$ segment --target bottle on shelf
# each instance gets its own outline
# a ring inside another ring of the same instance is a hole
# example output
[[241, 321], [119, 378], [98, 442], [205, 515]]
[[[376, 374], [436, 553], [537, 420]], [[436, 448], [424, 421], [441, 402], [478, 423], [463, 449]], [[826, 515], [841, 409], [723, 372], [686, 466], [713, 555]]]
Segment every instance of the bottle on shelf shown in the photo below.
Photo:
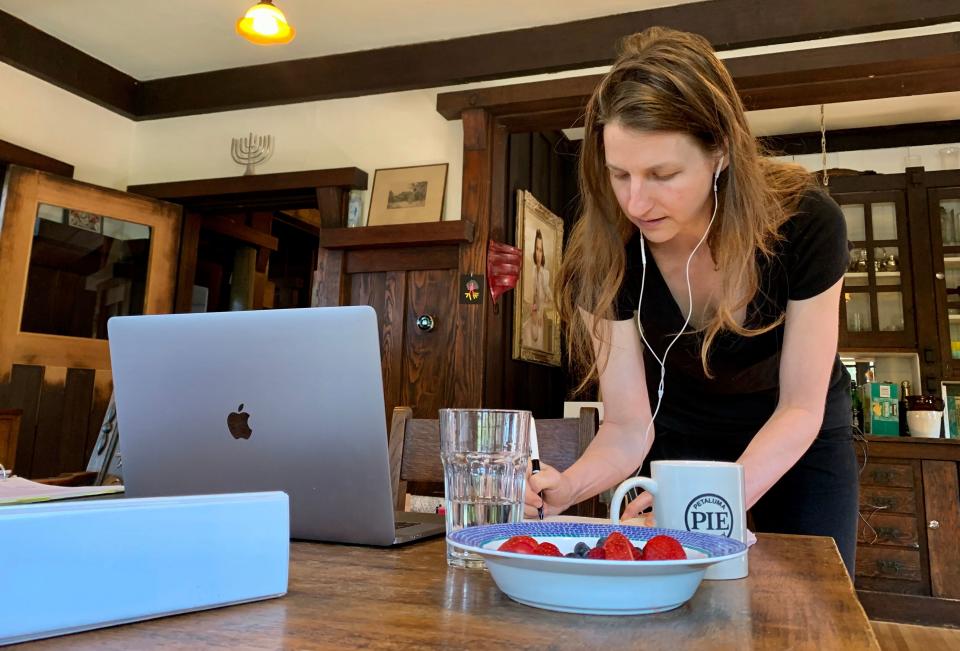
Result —
[[903, 381], [900, 385], [899, 414], [899, 430], [900, 436], [909, 436], [909, 431], [907, 423], [907, 396], [910, 396], [911, 385], [909, 381]]

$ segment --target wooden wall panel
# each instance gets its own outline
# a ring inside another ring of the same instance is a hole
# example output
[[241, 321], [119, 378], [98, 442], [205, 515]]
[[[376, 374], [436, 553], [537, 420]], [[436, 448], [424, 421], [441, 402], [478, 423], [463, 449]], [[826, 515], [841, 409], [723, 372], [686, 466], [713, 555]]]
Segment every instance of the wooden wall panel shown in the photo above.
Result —
[[94, 392], [95, 374], [94, 369], [82, 369], [72, 368], [67, 370], [64, 394], [63, 416], [59, 433], [59, 442], [58, 467], [54, 473], [55, 475], [70, 469], [80, 470], [86, 467], [87, 460], [86, 451]]
[[385, 396], [385, 413], [389, 423], [394, 408], [402, 405], [402, 383], [407, 325], [412, 325], [405, 315], [407, 300], [407, 281], [409, 274], [405, 272], [390, 271], [380, 275], [384, 281], [383, 297], [384, 301], [381, 319], [381, 350]]
[[40, 393], [43, 382], [44, 371], [43, 367], [35, 366], [14, 365], [4, 392], [6, 396], [3, 407], [22, 409], [22, 414], [15, 467], [18, 474], [27, 477], [32, 477], [33, 459]]
[[[440, 271], [414, 271], [408, 273], [407, 302], [405, 321], [406, 327], [406, 343], [403, 364], [404, 377], [401, 383], [401, 404], [411, 407], [415, 418], [438, 418], [438, 409], [455, 405], [452, 393], [453, 378], [460, 375], [457, 362], [452, 363], [448, 352], [454, 349], [455, 324], [454, 319], [458, 305], [457, 288], [457, 273], [453, 270]], [[425, 314], [434, 316], [435, 326], [431, 331], [422, 331], [414, 325], [418, 316]], [[479, 341], [465, 342], [463, 349], [466, 355], [481, 359], [484, 353]]]
[[18, 475], [26, 477], [49, 477], [85, 469], [112, 392], [112, 379], [110, 371], [88, 369], [29, 365], [14, 365], [9, 381], [0, 385], [0, 409], [12, 408], [22, 410], [16, 457], [14, 466]]
[[388, 272], [384, 273], [359, 273], [349, 275], [349, 295], [346, 302], [350, 305], [368, 305], [374, 308], [377, 313], [379, 326], [385, 409], [385, 417], [389, 423], [393, 408], [401, 404], [402, 365], [404, 342], [404, 321], [406, 278], [406, 272]]
[[317, 301], [315, 306], [334, 306], [344, 304], [345, 285], [344, 280], [344, 252], [340, 250], [319, 248], [317, 266], [315, 276], [315, 294]]
[[[486, 343], [485, 347], [486, 371], [482, 404], [486, 406], [503, 405], [504, 396], [506, 361], [502, 353], [504, 346], [510, 343], [510, 334], [506, 326], [506, 321], [511, 312], [511, 293], [500, 296], [497, 303], [492, 305], [486, 312]], [[512, 237], [508, 237], [506, 226], [510, 198], [506, 181], [506, 165], [493, 165], [493, 174], [491, 188], [491, 203], [489, 236], [491, 240], [504, 243], [512, 241]], [[493, 160], [498, 161], [505, 161], [509, 155], [509, 134], [504, 127], [495, 127], [493, 137]], [[484, 301], [489, 300], [489, 285], [484, 291]]]
[[44, 379], [40, 394], [33, 459], [32, 472], [34, 477], [50, 477], [59, 474], [60, 441], [64, 411], [65, 388], [67, 371], [65, 367], [46, 366], [44, 374]]
[[529, 189], [542, 204], [553, 209], [550, 205], [551, 194], [550, 183], [551, 144], [543, 133], [534, 133], [532, 140], [531, 171], [531, 181]]

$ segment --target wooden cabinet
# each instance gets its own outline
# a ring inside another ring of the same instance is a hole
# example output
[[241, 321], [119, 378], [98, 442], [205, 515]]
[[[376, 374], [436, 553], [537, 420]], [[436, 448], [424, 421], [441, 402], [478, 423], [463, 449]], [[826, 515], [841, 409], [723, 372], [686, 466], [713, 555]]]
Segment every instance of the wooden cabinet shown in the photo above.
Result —
[[930, 625], [960, 625], [960, 488], [958, 484], [958, 464], [960, 460], [960, 442], [934, 439], [894, 439], [869, 436], [865, 445], [866, 461], [861, 474], [860, 507], [855, 583], [862, 602], [871, 618]]
[[900, 189], [878, 190], [864, 192], [832, 192], [833, 198], [841, 205], [847, 225], [848, 239], [852, 247], [850, 267], [844, 278], [843, 297], [841, 304], [840, 347], [847, 348], [910, 348], [916, 345], [914, 318], [911, 258], [909, 246], [904, 190]]
[[[960, 171], [954, 186], [928, 188], [927, 210], [931, 218], [931, 234], [932, 258], [935, 282], [936, 318], [940, 340], [939, 353], [943, 363], [944, 376], [953, 379], [960, 379]], [[948, 183], [952, 181], [949, 177], [942, 180]]]
[[[470, 246], [474, 237], [474, 224], [466, 221], [343, 229], [323, 229], [321, 235], [317, 283], [318, 305], [371, 305], [377, 313], [380, 327], [384, 394], [387, 420], [395, 406], [410, 406], [414, 418], [436, 418], [438, 409], [457, 404], [455, 389], [459, 367], [456, 361], [458, 310], [470, 310], [479, 317], [483, 314], [483, 303], [467, 305], [458, 302], [460, 246]], [[480, 341], [462, 348], [470, 354], [483, 357], [484, 349]]]
[[919, 357], [923, 392], [939, 394], [941, 379], [960, 380], [960, 171], [927, 172], [920, 168], [909, 168], [902, 174], [878, 175], [870, 174], [831, 178], [829, 191], [845, 212], [851, 249], [851, 267], [845, 277], [839, 341], [841, 350], [916, 352]]

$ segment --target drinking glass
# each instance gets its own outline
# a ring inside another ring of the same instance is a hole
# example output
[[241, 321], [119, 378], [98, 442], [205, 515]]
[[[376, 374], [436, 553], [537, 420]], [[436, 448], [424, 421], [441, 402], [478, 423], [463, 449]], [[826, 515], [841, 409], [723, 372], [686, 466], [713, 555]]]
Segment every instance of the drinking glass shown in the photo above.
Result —
[[[531, 413], [527, 411], [483, 409], [441, 409], [439, 413], [441, 456], [444, 472], [446, 523], [447, 534], [464, 527], [486, 524], [515, 523], [522, 520], [526, 471], [529, 458], [529, 428]], [[450, 566], [480, 568], [484, 566], [482, 558], [447, 544], [447, 561]]]

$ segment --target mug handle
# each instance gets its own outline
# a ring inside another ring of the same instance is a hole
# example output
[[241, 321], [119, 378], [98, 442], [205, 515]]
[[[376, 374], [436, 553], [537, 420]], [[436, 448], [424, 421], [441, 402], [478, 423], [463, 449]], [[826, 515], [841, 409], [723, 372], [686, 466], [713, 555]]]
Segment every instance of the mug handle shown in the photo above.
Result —
[[655, 496], [658, 490], [658, 485], [656, 481], [650, 478], [644, 477], [634, 477], [626, 480], [618, 486], [613, 496], [611, 503], [611, 520], [614, 525], [620, 524], [621, 507], [623, 499], [628, 491], [637, 487], [641, 487]]

